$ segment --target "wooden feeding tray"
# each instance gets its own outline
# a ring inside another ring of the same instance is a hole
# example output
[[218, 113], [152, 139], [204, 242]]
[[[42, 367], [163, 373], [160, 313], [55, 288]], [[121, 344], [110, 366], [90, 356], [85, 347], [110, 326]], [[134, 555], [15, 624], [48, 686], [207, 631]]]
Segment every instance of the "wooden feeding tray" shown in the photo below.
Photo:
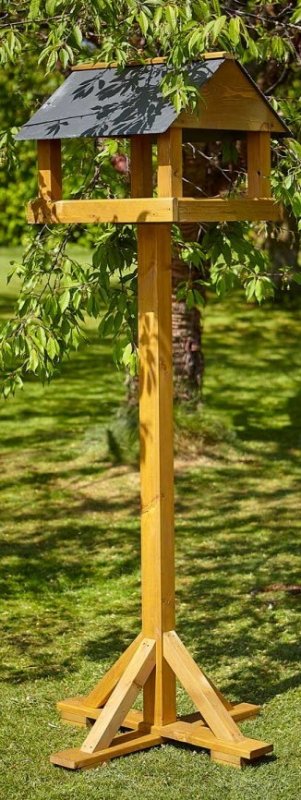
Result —
[[[139, 393], [141, 460], [141, 491], [142, 631], [107, 673], [86, 696], [60, 701], [58, 707], [63, 719], [70, 724], [87, 726], [89, 730], [81, 748], [63, 750], [51, 756], [52, 763], [71, 769], [90, 768], [112, 758], [173, 740], [207, 748], [213, 760], [239, 767], [272, 751], [272, 744], [245, 737], [236, 723], [258, 713], [260, 707], [253, 703], [230, 703], [194, 661], [175, 632], [174, 507], [173, 498], [173, 414], [171, 304], [172, 223], [197, 221], [276, 220], [282, 211], [272, 198], [270, 185], [271, 137], [290, 135], [288, 129], [244, 69], [225, 53], [214, 53], [188, 67], [189, 78], [199, 90], [199, 103], [193, 114], [185, 111], [179, 114], [161, 93], [160, 83], [168, 67], [160, 58], [144, 65], [131, 65], [121, 71], [115, 66], [96, 64], [79, 65], [56, 92], [21, 130], [17, 139], [38, 139], [39, 197], [29, 204], [28, 219], [30, 223], [137, 223], [138, 257], [139, 355]], [[61, 139], [83, 137], [129, 137], [131, 142], [131, 199], [90, 199], [70, 200], [62, 198]], [[182, 141], [191, 135], [232, 132], [237, 132], [247, 139], [247, 195], [237, 198], [196, 199], [182, 196]], [[196, 714], [178, 718], [176, 708], [176, 678], [180, 681], [196, 707]], [[157, 143], [157, 196], [153, 197], [152, 143]], [[143, 712], [131, 710], [140, 689], [143, 693]], [[120, 728], [127, 728], [130, 732], [117, 735]]]

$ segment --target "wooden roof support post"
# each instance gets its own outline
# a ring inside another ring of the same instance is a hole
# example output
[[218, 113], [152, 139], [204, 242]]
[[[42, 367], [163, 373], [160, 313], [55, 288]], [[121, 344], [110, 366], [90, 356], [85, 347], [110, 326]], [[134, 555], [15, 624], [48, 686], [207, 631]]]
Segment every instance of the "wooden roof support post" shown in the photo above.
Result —
[[182, 186], [182, 128], [170, 128], [164, 133], [158, 135], [157, 143], [158, 149], [158, 195], [161, 197], [167, 196], [172, 197], [182, 197], [183, 193]]
[[258, 132], [248, 132], [247, 137], [247, 159], [248, 181], [248, 196], [251, 198], [271, 198], [271, 192], [270, 174], [271, 168], [271, 136], [269, 132], [263, 131]]
[[38, 154], [38, 177], [39, 197], [49, 203], [61, 200], [62, 196], [62, 178], [61, 155], [61, 140], [40, 140], [37, 142]]

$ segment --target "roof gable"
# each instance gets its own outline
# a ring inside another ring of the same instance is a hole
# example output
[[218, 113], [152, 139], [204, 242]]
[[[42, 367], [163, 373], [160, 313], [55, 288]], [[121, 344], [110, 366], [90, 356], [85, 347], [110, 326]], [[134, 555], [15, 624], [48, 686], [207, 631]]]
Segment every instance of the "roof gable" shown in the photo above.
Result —
[[233, 60], [225, 60], [218, 71], [200, 88], [200, 99], [197, 109], [192, 113], [184, 110], [173, 123], [176, 127], [209, 129], [218, 130], [255, 131], [266, 130], [275, 135], [291, 135], [289, 129], [274, 110], [264, 95], [246, 70], [237, 62]]
[[[262, 126], [249, 128], [253, 130], [266, 129], [279, 134], [290, 133], [247, 73], [235, 62], [220, 57], [192, 63], [188, 68], [189, 80], [200, 88], [202, 100], [198, 112], [192, 115], [184, 112], [179, 116], [170, 102], [161, 93], [160, 86], [162, 79], [169, 67], [164, 63], [127, 67], [123, 70], [108, 67], [104, 69], [94, 67], [75, 70], [22, 128], [16, 139], [55, 139], [89, 137], [110, 137], [164, 133], [172, 124], [188, 127], [247, 130], [248, 128], [237, 125], [239, 107], [243, 108], [240, 115], [244, 121], [248, 111], [251, 117], [256, 105], [255, 125], [262, 121]], [[221, 113], [221, 96], [225, 111]]]

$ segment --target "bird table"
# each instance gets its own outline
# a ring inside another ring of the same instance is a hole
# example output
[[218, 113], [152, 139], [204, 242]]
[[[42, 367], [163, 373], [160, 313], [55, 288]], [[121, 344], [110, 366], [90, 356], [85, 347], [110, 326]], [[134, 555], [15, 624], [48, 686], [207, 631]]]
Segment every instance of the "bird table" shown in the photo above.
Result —
[[[173, 741], [208, 749], [212, 760], [239, 767], [271, 752], [273, 744], [244, 736], [237, 723], [255, 715], [261, 710], [258, 705], [245, 702], [234, 704], [228, 701], [194, 660], [176, 632], [175, 609], [172, 330], [171, 298], [172, 224], [186, 222], [223, 222], [239, 220], [278, 220], [281, 216], [281, 208], [272, 197], [270, 184], [271, 138], [289, 135], [289, 130], [242, 66], [226, 53], [210, 53], [187, 66], [189, 80], [198, 90], [199, 100], [194, 111], [184, 110], [179, 114], [159, 89], [168, 66], [164, 59], [155, 59], [143, 64], [131, 64], [121, 71], [116, 65], [99, 63], [79, 64], [54, 94], [20, 130], [17, 139], [37, 139], [39, 196], [28, 205], [28, 222], [37, 224], [74, 223], [135, 223], [137, 227], [138, 259], [139, 375], [141, 505], [142, 624], [140, 633], [116, 662], [87, 695], [58, 701], [58, 709], [64, 721], [88, 727], [88, 732], [80, 748], [66, 749], [51, 756], [52, 763], [72, 770], [95, 767], [112, 758]], [[61, 139], [83, 137], [129, 137], [131, 145], [131, 199], [62, 199]], [[182, 196], [182, 144], [186, 141], [201, 141], [204, 134], [218, 140], [226, 134], [246, 141], [248, 182], [244, 196], [199, 199]], [[184, 717], [178, 716], [176, 704], [176, 682], [177, 678], [193, 701], [196, 711]], [[157, 193], [153, 197], [152, 145], [157, 145]], [[143, 711], [131, 707], [141, 690], [143, 694]]]

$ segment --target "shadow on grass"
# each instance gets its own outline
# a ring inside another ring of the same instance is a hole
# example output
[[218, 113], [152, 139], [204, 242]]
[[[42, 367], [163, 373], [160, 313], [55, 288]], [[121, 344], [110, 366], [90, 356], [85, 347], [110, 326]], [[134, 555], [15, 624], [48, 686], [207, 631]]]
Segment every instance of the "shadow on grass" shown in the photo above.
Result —
[[[237, 300], [232, 308], [212, 306], [207, 321], [207, 352], [206, 403], [216, 420], [224, 422], [233, 433], [232, 445], [208, 446], [203, 462], [181, 470], [176, 479], [177, 561], [179, 618], [178, 630], [200, 664], [222, 683], [221, 688], [239, 700], [264, 701], [301, 683], [298, 662], [301, 654], [295, 632], [301, 599], [281, 593], [254, 594], [254, 589], [277, 582], [301, 583], [299, 556], [300, 506], [299, 492], [301, 443], [299, 343], [301, 324], [288, 309], [244, 309]], [[110, 471], [104, 445], [106, 432], [123, 396], [123, 379], [114, 372], [109, 347], [93, 342], [69, 360], [58, 380], [45, 390], [31, 380], [23, 394], [3, 406], [0, 415], [2, 450], [2, 596], [8, 600], [3, 642], [7, 680], [21, 681], [76, 672], [84, 662], [96, 666], [114, 660], [133, 638], [139, 627], [139, 503], [137, 483], [131, 484], [130, 470]]]

